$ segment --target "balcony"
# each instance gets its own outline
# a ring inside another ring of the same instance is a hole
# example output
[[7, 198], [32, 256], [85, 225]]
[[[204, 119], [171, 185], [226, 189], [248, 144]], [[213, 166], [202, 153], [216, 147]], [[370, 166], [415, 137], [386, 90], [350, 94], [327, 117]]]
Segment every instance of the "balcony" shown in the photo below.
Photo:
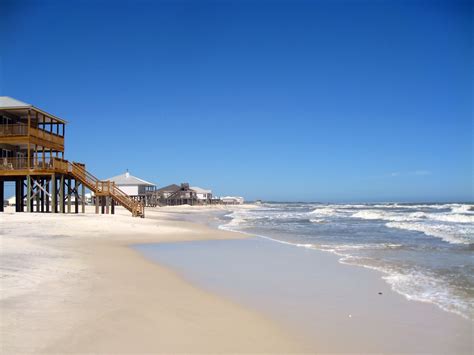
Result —
[[5, 124], [0, 126], [0, 138], [7, 138], [8, 143], [15, 144], [15, 138], [21, 139], [22, 143], [26, 139], [31, 138], [31, 143], [60, 150], [64, 150], [64, 137], [44, 130], [32, 127], [31, 126], [28, 130], [28, 126], [24, 124]]
[[55, 158], [48, 158], [48, 157], [43, 160], [42, 158], [36, 158], [34, 157], [29, 159], [30, 163], [28, 165], [28, 158], [24, 157], [4, 157], [0, 159], [0, 172], [4, 172], [18, 170], [36, 169], [37, 170], [55, 170]]

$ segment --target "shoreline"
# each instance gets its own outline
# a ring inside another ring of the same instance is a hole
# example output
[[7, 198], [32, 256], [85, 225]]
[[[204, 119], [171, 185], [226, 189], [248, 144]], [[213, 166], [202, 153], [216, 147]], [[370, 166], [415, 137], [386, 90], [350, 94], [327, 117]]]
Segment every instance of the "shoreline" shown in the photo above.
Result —
[[[325, 285], [329, 297], [315, 298], [306, 311], [315, 322], [291, 317], [270, 306], [274, 297], [285, 290], [277, 290], [262, 304], [254, 303], [249, 295], [223, 291], [220, 286], [212, 288], [170, 263], [152, 260], [137, 249], [137, 244], [189, 250], [188, 258], [177, 257], [178, 265], [185, 259], [197, 271], [204, 263], [226, 277], [226, 265], [239, 262], [243, 256], [248, 257], [255, 248], [238, 250], [240, 244], [254, 244], [267, 239], [242, 232], [219, 229], [216, 225], [222, 212], [226, 214], [233, 210], [219, 206], [215, 208], [189, 207], [167, 207], [147, 210], [147, 219], [136, 219], [128, 216], [124, 210], [118, 209], [116, 215], [66, 215], [10, 214], [0, 215], [0, 222], [7, 227], [1, 231], [2, 277], [0, 311], [1, 353], [37, 352], [48, 353], [101, 353], [240, 352], [290, 353], [313, 352], [420, 352], [424, 351], [461, 353], [467, 348], [465, 330], [453, 317], [460, 317], [439, 309], [433, 304], [410, 301], [392, 289], [380, 276], [380, 272], [341, 263], [336, 255], [323, 251], [292, 247], [296, 265], [307, 252], [320, 253], [309, 258], [326, 270], [315, 279], [305, 276], [305, 282]], [[248, 266], [246, 281], [259, 274], [258, 264], [272, 265], [275, 260], [287, 260], [288, 250], [277, 256], [271, 254], [281, 243], [272, 239], [263, 249], [267, 255], [259, 254]], [[18, 270], [17, 279], [25, 276], [29, 284], [12, 284], [5, 275], [5, 265], [10, 262], [8, 245], [13, 239], [15, 258], [25, 263], [29, 256], [44, 274], [26, 264]], [[436, 343], [447, 334], [430, 332], [433, 324], [450, 329], [449, 342], [438, 349]], [[230, 257], [212, 265], [212, 259], [223, 251], [212, 249], [217, 244], [226, 245], [231, 252]], [[292, 282], [287, 265], [283, 265], [281, 273], [288, 276], [272, 280], [278, 285]], [[354, 292], [345, 300], [340, 298], [355, 279]], [[199, 250], [207, 252], [207, 259], [192, 259]], [[265, 273], [258, 282], [277, 276]], [[295, 310], [300, 306], [284, 303], [285, 307]], [[454, 348], [456, 336], [463, 346]], [[364, 313], [367, 301], [371, 304], [369, 313]], [[293, 286], [294, 290], [304, 291], [306, 287]], [[383, 291], [383, 297], [376, 295], [376, 291]], [[425, 345], [434, 336], [433, 344]], [[21, 255], [20, 249], [30, 254]], [[406, 337], [410, 332], [417, 337]], [[11, 289], [23, 292], [12, 293]]]
[[[242, 240], [192, 242], [183, 244], [173, 243], [162, 245], [140, 245], [136, 248], [153, 261], [176, 270], [181, 277], [199, 287], [230, 299], [259, 312], [263, 311], [271, 318], [282, 324], [289, 324], [307, 339], [313, 339], [312, 348], [324, 352], [391, 352], [468, 353], [472, 351], [472, 321], [454, 312], [442, 309], [435, 303], [412, 299], [394, 289], [390, 283], [385, 280], [386, 274], [377, 269], [344, 262], [339, 254], [295, 244], [252, 233], [240, 232], [249, 237]], [[286, 292], [284, 288], [274, 287], [274, 284], [283, 284], [287, 287], [297, 290], [299, 294], [278, 298], [278, 295]], [[237, 265], [244, 257], [250, 269], [237, 272], [229, 269], [229, 265]], [[321, 284], [328, 289], [325, 296], [315, 287], [306, 284]], [[311, 270], [313, 275], [304, 276], [305, 284], [292, 282]], [[325, 307], [333, 309], [330, 313], [314, 311]], [[343, 337], [346, 344], [338, 344], [337, 337]], [[312, 300], [300, 296], [305, 293], [312, 295]], [[278, 259], [287, 260], [286, 264], [274, 263]], [[295, 265], [304, 264], [306, 268], [293, 267], [291, 259]], [[259, 270], [259, 264], [264, 264], [268, 270]], [[212, 275], [216, 268], [223, 276]], [[265, 286], [245, 286], [254, 283]], [[305, 329], [319, 329], [315, 333]], [[283, 308], [290, 308], [291, 312], [286, 312]], [[273, 274], [281, 275], [277, 280]], [[325, 339], [332, 339], [329, 345]], [[339, 323], [338, 327], [334, 327], [334, 322]], [[323, 272], [315, 271], [323, 267]], [[349, 322], [357, 323], [356, 327]]]
[[149, 218], [142, 220], [126, 216], [126, 212], [118, 208], [116, 216], [74, 215], [2, 214], [0, 220], [4, 227], [1, 231], [2, 275], [0, 311], [2, 316], [1, 328], [1, 353], [105, 353], [126, 352], [130, 353], [211, 352], [259, 352], [276, 353], [303, 352], [311, 350], [288, 329], [256, 312], [194, 286], [181, 278], [172, 270], [147, 260], [129, 246], [138, 243], [156, 243], [199, 240], [246, 238], [236, 233], [212, 230], [206, 226], [184, 221], [173, 221], [162, 211], [150, 211]]
[[[408, 229], [400, 240], [380, 242], [380, 240], [371, 241], [343, 242], [338, 240], [339, 236], [334, 235], [335, 243], [326, 236], [332, 232], [324, 229], [312, 229], [313, 234], [324, 236], [321, 242], [316, 238], [306, 238], [305, 229], [301, 232], [303, 236], [297, 236], [299, 231], [290, 234], [284, 226], [275, 230], [267, 229], [264, 223], [273, 218], [271, 213], [264, 217], [264, 213], [255, 215], [253, 212], [243, 215], [239, 211], [236, 217], [229, 223], [219, 227], [224, 230], [239, 232], [250, 236], [254, 236], [289, 246], [328, 253], [336, 256], [341, 264], [372, 270], [376, 271], [385, 282], [390, 285], [391, 290], [399, 294], [408, 300], [436, 305], [441, 310], [461, 317], [466, 320], [474, 322], [474, 314], [469, 304], [469, 299], [461, 293], [456, 294], [457, 290], [443, 289], [450, 285], [444, 280], [444, 285], [436, 279], [436, 274], [430, 273], [430, 269], [426, 267], [426, 259], [423, 272], [413, 271], [413, 263], [408, 267], [393, 267], [390, 263], [390, 258], [383, 259], [385, 255], [378, 262], [374, 262], [378, 255], [358, 252], [365, 249], [374, 251], [382, 245], [385, 251], [390, 248], [404, 250], [415, 247], [408, 238], [419, 238], [419, 235], [410, 235], [414, 230]], [[370, 210], [376, 208], [383, 207], [379, 205], [362, 205], [369, 210], [369, 215], [359, 216], [348, 214], [341, 216], [347, 207], [362, 207], [349, 205], [329, 205], [324, 209], [316, 204], [311, 212], [307, 213], [309, 219], [314, 212], [322, 216], [316, 220], [309, 220], [317, 226], [329, 223], [333, 225], [350, 221], [350, 217], [358, 217], [351, 220], [364, 222], [379, 219], [383, 225], [389, 219], [380, 212]], [[469, 247], [469, 243], [462, 241], [446, 243], [446, 239], [427, 233], [422, 233], [414, 231], [434, 244], [433, 249], [439, 249], [446, 244], [451, 248]], [[469, 206], [457, 203], [450, 205], [442, 204], [441, 209], [452, 209], [454, 213], [462, 213], [469, 210]], [[461, 217], [464, 224], [471, 216], [447, 216], [441, 215], [440, 220], [458, 221]], [[256, 229], [260, 219], [264, 221], [260, 230]], [[304, 216], [298, 216], [302, 222], [297, 227], [304, 226]], [[330, 219], [336, 215], [340, 218], [336, 222]], [[420, 212], [417, 218], [424, 217], [425, 212]], [[459, 251], [465, 255], [470, 251], [466, 250]], [[417, 257], [424, 256], [418, 251]], [[418, 203], [409, 207], [419, 207]], [[416, 283], [423, 284], [418, 289]], [[427, 241], [423, 241], [424, 245], [420, 249], [426, 246]], [[469, 266], [469, 260], [464, 262]], [[460, 275], [467, 275], [467, 271]], [[346, 231], [341, 231], [342, 236]], [[298, 213], [292, 211], [295, 216]], [[374, 217], [375, 212], [379, 214]], [[387, 234], [392, 230], [388, 229]]]

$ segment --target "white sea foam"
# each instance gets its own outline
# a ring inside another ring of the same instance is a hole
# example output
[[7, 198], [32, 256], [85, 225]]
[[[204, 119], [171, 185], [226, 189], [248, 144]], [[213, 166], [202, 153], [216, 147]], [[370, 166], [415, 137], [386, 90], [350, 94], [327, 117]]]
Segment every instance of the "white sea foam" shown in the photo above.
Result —
[[441, 239], [449, 243], [456, 244], [469, 244], [474, 243], [474, 229], [472, 226], [464, 228], [460, 228], [457, 226], [453, 226], [441, 224], [430, 224], [414, 222], [389, 222], [385, 225], [390, 228], [394, 228], [421, 232], [427, 235], [433, 236]]
[[460, 205], [453, 205], [452, 204], [451, 209], [453, 213], [470, 214], [474, 214], [474, 205], [462, 204], [458, 204]]
[[397, 212], [375, 211], [367, 210], [369, 211], [361, 211], [351, 216], [364, 219], [378, 219], [392, 221], [409, 221], [430, 220], [447, 222], [458, 223], [474, 223], [474, 215], [454, 214], [450, 212], [444, 213], [437, 212], [435, 213], [421, 212], [421, 211], [409, 213], [401, 212]]
[[324, 219], [320, 218], [314, 218], [310, 219], [310, 222], [315, 223], [325, 223], [326, 221]]
[[458, 214], [430, 214], [428, 218], [439, 221], [457, 223], [474, 223], [474, 214], [472, 215]]
[[332, 216], [337, 214], [337, 211], [333, 208], [329, 207], [325, 207], [323, 208], [319, 208], [312, 210], [314, 211], [309, 212], [310, 215], [319, 216]]
[[[355, 265], [379, 271], [383, 274], [382, 278], [389, 284], [394, 291], [411, 300], [435, 304], [443, 310], [455, 313], [467, 319], [473, 319], [473, 306], [471, 302], [455, 291], [446, 286], [447, 280], [440, 279], [440, 275], [432, 274], [426, 270], [396, 268], [385, 263], [381, 264], [373, 260], [368, 259], [365, 251], [376, 250], [396, 249], [403, 248], [402, 244], [388, 243], [334, 244], [302, 243], [288, 241], [255, 234], [247, 233], [267, 240], [294, 247], [318, 250], [329, 252], [339, 256], [339, 261], [344, 264]], [[386, 227], [418, 231], [440, 238], [450, 243], [468, 243], [470, 234], [472, 239], [473, 232], [470, 226], [466, 226], [465, 230], [459, 228], [459, 225], [436, 224], [430, 213], [419, 212], [409, 213], [402, 215], [388, 213], [384, 211], [359, 211], [357, 218], [378, 219], [388, 220]], [[240, 212], [232, 213], [226, 216], [233, 218], [228, 224], [221, 226], [222, 229], [237, 230], [246, 223], [264, 217]], [[327, 209], [312, 213], [312, 217], [329, 216], [334, 215]], [[310, 218], [315, 223], [320, 223], [325, 219], [319, 218]], [[455, 216], [459, 213], [451, 213]], [[410, 220], [405, 222], [403, 218]], [[433, 223], [427, 223], [430, 219]]]
[[[374, 260], [367, 259], [367, 252], [378, 250], [398, 249], [405, 247], [401, 244], [391, 243], [334, 244], [293, 242], [245, 232], [244, 233], [289, 246], [330, 252], [340, 257], [339, 261], [345, 264], [356, 265], [380, 271], [384, 274], [383, 279], [397, 292], [411, 300], [434, 303], [444, 310], [456, 313], [468, 319], [472, 319], [473, 310], [471, 304], [446, 286], [446, 281], [440, 280], [437, 275], [431, 275], [428, 271], [395, 268], [387, 264], [374, 264]], [[395, 228], [422, 232], [455, 244], [468, 244], [473, 242], [474, 229], [465, 223], [464, 228], [460, 228], [458, 223], [443, 222], [444, 224], [436, 222], [431, 213], [422, 212], [402, 213], [386, 211], [380, 211], [371, 209], [348, 214], [348, 216], [372, 220], [379, 219], [389, 221], [385, 225], [390, 228]], [[226, 216], [233, 219], [219, 228], [230, 230], [239, 231], [241, 227], [260, 219], [265, 219], [273, 211], [257, 211], [245, 212], [239, 211]], [[332, 207], [317, 208], [315, 213], [310, 213], [312, 223], [330, 223], [327, 219], [338, 213], [337, 209]], [[445, 217], [450, 213], [456, 218], [460, 216], [454, 211], [447, 213], [441, 212], [436, 215]], [[279, 211], [271, 217], [278, 218], [287, 215]], [[300, 212], [293, 213], [287, 212], [293, 215], [300, 215]]]
[[439, 279], [439, 276], [416, 270], [405, 271], [397, 270], [389, 267], [371, 266], [366, 264], [361, 266], [379, 271], [385, 274], [382, 278], [389, 284], [394, 291], [402, 295], [409, 300], [430, 303], [434, 304], [446, 311], [455, 313], [468, 320], [473, 318], [474, 312], [472, 304], [454, 293], [444, 285], [444, 282]]
[[350, 217], [370, 220], [379, 220], [400, 221], [404, 221], [416, 219], [422, 216], [417, 213], [416, 215], [412, 214], [402, 213], [396, 213], [388, 211], [374, 210], [365, 210], [354, 213]]

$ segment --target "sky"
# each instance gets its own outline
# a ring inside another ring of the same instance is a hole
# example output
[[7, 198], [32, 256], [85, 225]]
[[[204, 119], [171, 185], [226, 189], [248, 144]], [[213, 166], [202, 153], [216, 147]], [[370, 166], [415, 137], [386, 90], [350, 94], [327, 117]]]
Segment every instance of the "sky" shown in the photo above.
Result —
[[343, 202], [408, 201], [474, 201], [473, 98], [473, 1], [298, 1], [43, 1], [0, 0], [0, 94], [17, 98], [67, 120], [65, 158], [83, 163], [93, 174], [103, 179], [123, 173], [127, 169], [134, 175], [161, 185], [182, 182], [213, 189], [215, 195], [240, 195], [250, 200]]

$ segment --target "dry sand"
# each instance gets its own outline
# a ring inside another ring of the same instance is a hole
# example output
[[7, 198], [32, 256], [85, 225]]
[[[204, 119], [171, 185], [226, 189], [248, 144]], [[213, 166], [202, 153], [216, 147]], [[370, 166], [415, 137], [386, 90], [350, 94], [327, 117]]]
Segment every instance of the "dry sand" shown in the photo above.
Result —
[[119, 208], [116, 215], [68, 215], [9, 213], [0, 213], [0, 340], [2, 353], [158, 353], [263, 352], [272, 353], [309, 351], [308, 347], [294, 334], [262, 316], [241, 306], [192, 286], [172, 271], [146, 260], [127, 245], [134, 243], [145, 243], [245, 237], [236, 233], [214, 230], [205, 226], [171, 219], [166, 209], [151, 211], [146, 219], [133, 218]]

